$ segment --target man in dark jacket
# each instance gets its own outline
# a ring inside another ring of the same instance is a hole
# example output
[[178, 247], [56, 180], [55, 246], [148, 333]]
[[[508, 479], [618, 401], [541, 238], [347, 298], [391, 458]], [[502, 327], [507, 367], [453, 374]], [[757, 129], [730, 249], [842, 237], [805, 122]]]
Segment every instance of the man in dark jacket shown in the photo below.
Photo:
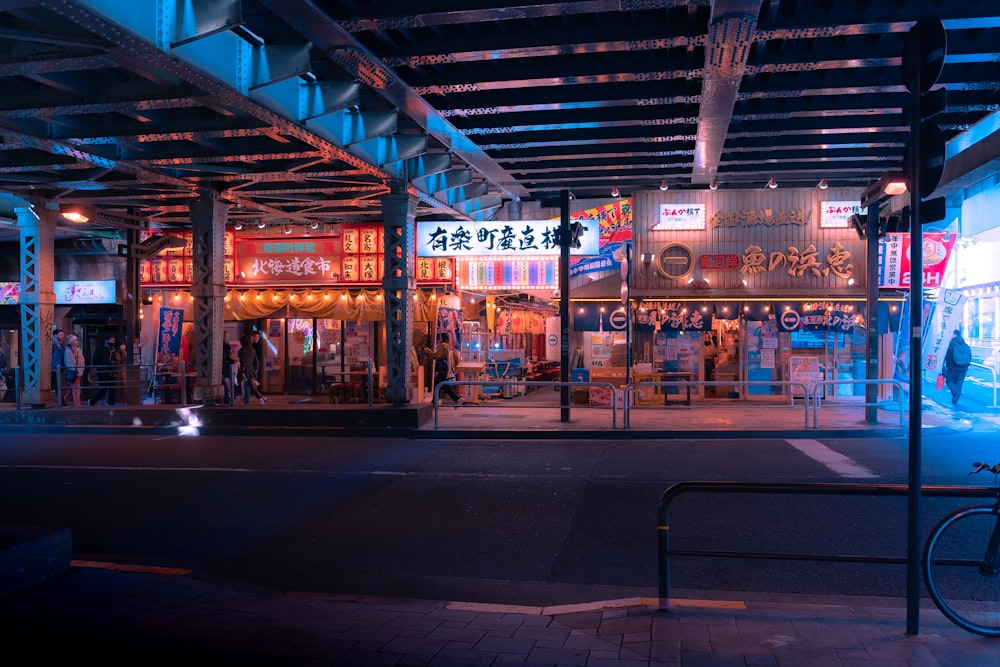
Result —
[[112, 362], [111, 356], [115, 346], [115, 335], [108, 335], [105, 339], [103, 346], [97, 348], [91, 356], [91, 366], [96, 372], [98, 381], [95, 392], [89, 400], [89, 404], [93, 406], [103, 399], [107, 399], [109, 404], [113, 406], [113, 398], [109, 396], [109, 389], [116, 375]]
[[952, 394], [952, 405], [957, 403], [962, 391], [962, 386], [971, 361], [971, 351], [961, 335], [960, 330], [956, 329], [954, 332], [945, 355], [942, 373], [945, 378], [945, 384]]

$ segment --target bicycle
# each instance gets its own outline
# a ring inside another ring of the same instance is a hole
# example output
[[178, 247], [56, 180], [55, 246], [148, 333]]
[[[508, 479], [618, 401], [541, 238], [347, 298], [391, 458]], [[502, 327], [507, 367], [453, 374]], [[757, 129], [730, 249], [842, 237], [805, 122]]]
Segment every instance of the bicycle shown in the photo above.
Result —
[[925, 545], [923, 557], [923, 573], [930, 597], [945, 616], [961, 628], [988, 637], [1000, 637], [1000, 534], [1000, 463], [992, 466], [976, 461], [970, 475], [986, 470], [993, 473], [997, 497], [995, 504], [965, 507], [949, 513], [933, 529]]

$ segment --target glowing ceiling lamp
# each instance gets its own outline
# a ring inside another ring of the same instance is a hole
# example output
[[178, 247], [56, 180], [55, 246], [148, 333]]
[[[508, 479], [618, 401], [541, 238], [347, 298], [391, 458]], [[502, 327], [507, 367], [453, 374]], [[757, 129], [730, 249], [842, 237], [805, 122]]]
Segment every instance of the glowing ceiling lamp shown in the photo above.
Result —
[[717, 180], [713, 178], [709, 185], [710, 190], [714, 191], [718, 189], [719, 185]]
[[828, 184], [827, 179], [823, 178], [822, 178], [817, 185], [818, 188], [822, 190], [826, 190], [828, 188]]
[[611, 196], [614, 197], [618, 197], [620, 196], [620, 192], [616, 186], [612, 186], [611, 192]]
[[661, 179], [660, 185], [659, 188], [661, 191], [667, 191], [669, 187], [666, 179]]
[[775, 189], [778, 187], [778, 183], [774, 177], [771, 177], [768, 182], [767, 181], [766, 187], [770, 189]]

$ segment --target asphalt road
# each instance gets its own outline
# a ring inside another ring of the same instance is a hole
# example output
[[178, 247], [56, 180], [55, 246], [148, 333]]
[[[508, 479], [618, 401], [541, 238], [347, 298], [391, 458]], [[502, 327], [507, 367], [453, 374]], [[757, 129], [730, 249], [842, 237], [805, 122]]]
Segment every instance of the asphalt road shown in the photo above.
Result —
[[[908, 456], [905, 438], [824, 440], [504, 441], [210, 437], [88, 435], [77, 432], [63, 436], [6, 433], [0, 443], [0, 523], [71, 527], [76, 559], [182, 567], [280, 590], [353, 593], [524, 604], [555, 604], [657, 594], [657, 504], [666, 487], [683, 480], [805, 482], [905, 483]], [[691, 495], [671, 505], [671, 539], [674, 547], [906, 556], [906, 499]], [[905, 596], [905, 567], [700, 558], [675, 559], [670, 576], [676, 590], [752, 591]], [[924, 484], [985, 485], [989, 480], [966, 477], [969, 462], [985, 457], [1000, 460], [1000, 448], [989, 434], [924, 438]], [[926, 529], [948, 508], [964, 501], [924, 499]]]

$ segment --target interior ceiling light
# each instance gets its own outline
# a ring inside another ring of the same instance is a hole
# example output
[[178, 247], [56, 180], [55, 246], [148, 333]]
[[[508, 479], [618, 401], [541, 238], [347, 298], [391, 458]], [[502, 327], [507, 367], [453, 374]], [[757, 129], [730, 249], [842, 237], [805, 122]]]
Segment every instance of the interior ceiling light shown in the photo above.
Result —
[[817, 185], [818, 188], [822, 190], [826, 190], [828, 187], [828, 183], [826, 179], [822, 178]]
[[620, 192], [616, 186], [612, 186], [611, 193], [612, 197], [618, 197], [620, 196]]
[[289, 236], [292, 232], [292, 226], [287, 224], [284, 227], [284, 233]]
[[666, 179], [661, 179], [660, 185], [659, 188], [662, 192], [668, 190], [668, 184]]
[[718, 184], [717, 180], [713, 178], [709, 185], [710, 190], [714, 191], [718, 189]]
[[314, 230], [318, 229], [319, 225], [318, 221], [314, 220], [309, 223], [309, 225], [310, 229]]
[[771, 177], [769, 181], [767, 183], [767, 188], [772, 189], [776, 189], [778, 186], [777, 182], [774, 177]]
[[263, 229], [266, 227], [266, 223], [262, 220], [259, 220], [257, 224], [257, 226], [259, 229]]
[[235, 231], [240, 231], [243, 229], [243, 225], [241, 221], [237, 221], [234, 226]]

